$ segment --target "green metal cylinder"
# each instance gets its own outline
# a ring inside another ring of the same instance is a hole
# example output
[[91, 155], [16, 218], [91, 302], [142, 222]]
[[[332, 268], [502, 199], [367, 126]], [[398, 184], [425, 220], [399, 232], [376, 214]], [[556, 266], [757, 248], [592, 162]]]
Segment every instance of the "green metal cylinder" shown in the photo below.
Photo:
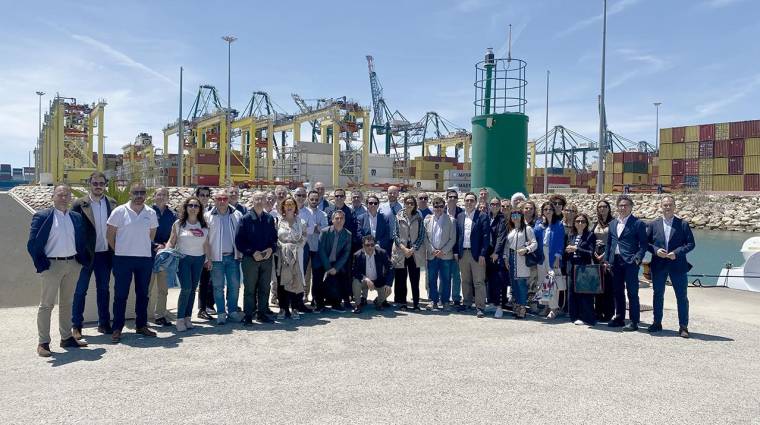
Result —
[[472, 186], [473, 190], [485, 187], [502, 198], [509, 197], [516, 192], [526, 193], [526, 181], [528, 116], [521, 113], [503, 113], [476, 116], [472, 118]]

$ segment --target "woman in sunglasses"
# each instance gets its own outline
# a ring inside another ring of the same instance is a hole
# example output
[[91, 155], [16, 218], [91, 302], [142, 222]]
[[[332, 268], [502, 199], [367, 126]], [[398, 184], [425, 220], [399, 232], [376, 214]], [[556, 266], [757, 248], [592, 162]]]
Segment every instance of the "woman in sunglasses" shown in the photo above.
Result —
[[528, 280], [530, 273], [530, 267], [527, 266], [525, 259], [526, 254], [534, 252], [538, 247], [533, 229], [525, 222], [523, 212], [522, 204], [518, 208], [511, 212], [508, 224], [508, 230], [507, 243], [508, 251], [503, 255], [508, 262], [508, 268], [512, 284], [512, 291], [514, 303], [513, 314], [516, 318], [525, 318], [527, 310]]
[[[600, 200], [596, 206], [596, 222], [592, 230], [596, 237], [596, 245], [593, 257], [595, 265], [603, 263], [606, 250], [606, 246], [609, 230], [609, 224], [613, 219], [612, 211], [610, 203], [605, 200]], [[603, 267], [603, 271], [604, 293], [596, 296], [595, 304], [595, 308], [597, 319], [604, 322], [611, 320], [615, 313], [614, 298], [612, 292], [612, 277], [610, 268]]]
[[507, 217], [502, 212], [501, 203], [499, 198], [494, 197], [490, 201], [489, 217], [490, 229], [489, 246], [486, 253], [486, 278], [488, 294], [488, 300], [495, 312], [493, 317], [500, 318], [503, 316], [503, 308], [502, 301], [506, 296], [508, 281], [504, 264], [504, 251], [507, 233]]
[[173, 224], [170, 237], [166, 247], [178, 250], [184, 256], [179, 259], [178, 270], [180, 289], [178, 300], [176, 328], [178, 332], [182, 332], [193, 327], [191, 320], [196, 289], [200, 280], [204, 265], [207, 270], [211, 269], [209, 238], [208, 239], [209, 229], [202, 212], [203, 204], [197, 196], [191, 196], [185, 200], [180, 209], [180, 218]]
[[281, 218], [277, 224], [277, 263], [276, 277], [278, 289], [277, 293], [280, 309], [277, 317], [280, 321], [290, 316], [294, 319], [300, 319], [298, 308], [304, 308], [302, 298], [304, 291], [304, 278], [299, 259], [306, 242], [307, 230], [307, 224], [303, 219], [299, 218], [297, 204], [294, 198], [289, 195], [280, 205], [279, 211]]
[[553, 319], [557, 317], [560, 311], [560, 292], [566, 290], [566, 285], [560, 269], [562, 258], [564, 254], [565, 244], [565, 231], [562, 222], [562, 217], [559, 212], [551, 202], [544, 202], [541, 206], [541, 218], [535, 229], [535, 236], [540, 245], [543, 252], [543, 257], [541, 265], [538, 270], [539, 287], [549, 274], [553, 273], [554, 282], [556, 286], [549, 299], [542, 302], [544, 304], [548, 304], [549, 313], [546, 315], [547, 319]]
[[594, 233], [589, 230], [589, 217], [584, 213], [580, 213], [574, 219], [574, 226], [568, 238], [570, 242], [565, 250], [569, 266], [568, 274], [569, 278], [568, 291], [569, 311], [570, 319], [577, 325], [581, 325], [585, 324], [592, 326], [596, 324], [596, 318], [594, 310], [594, 295], [590, 294], [575, 293], [575, 270], [577, 266], [592, 264], [592, 257], [596, 248], [596, 237]]
[[395, 269], [394, 300], [402, 309], [407, 309], [407, 273], [411, 283], [414, 310], [421, 310], [419, 306], [419, 290], [420, 266], [425, 260], [425, 251], [423, 247], [425, 239], [425, 231], [422, 218], [418, 211], [416, 198], [412, 195], [407, 195], [404, 199], [403, 209], [397, 214], [397, 222], [393, 229], [393, 238], [394, 242], [391, 259]]

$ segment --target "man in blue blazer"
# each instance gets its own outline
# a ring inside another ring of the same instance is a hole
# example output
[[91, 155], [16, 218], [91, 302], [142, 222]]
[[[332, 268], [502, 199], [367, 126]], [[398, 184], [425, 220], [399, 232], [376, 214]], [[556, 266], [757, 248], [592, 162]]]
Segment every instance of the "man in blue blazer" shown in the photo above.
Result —
[[376, 245], [376, 239], [370, 234], [362, 237], [362, 249], [358, 250], [354, 255], [353, 268], [353, 277], [352, 286], [354, 299], [356, 304], [353, 313], [357, 314], [361, 313], [363, 305], [357, 300], [367, 298], [369, 289], [374, 289], [378, 292], [374, 303], [377, 310], [383, 310], [383, 304], [386, 300], [387, 294], [386, 287], [393, 281], [394, 273], [392, 265], [388, 256], [384, 249]]
[[465, 205], [465, 210], [456, 217], [458, 239], [456, 253], [458, 257], [459, 268], [461, 272], [463, 303], [458, 310], [464, 311], [473, 304], [473, 294], [476, 307], [476, 315], [480, 318], [484, 317], [486, 298], [485, 276], [486, 266], [486, 258], [490, 242], [490, 224], [488, 213], [482, 213], [476, 208], [477, 196], [472, 192], [467, 192], [464, 197]]
[[367, 199], [367, 213], [364, 214], [357, 218], [357, 235], [355, 235], [355, 241], [361, 241], [364, 236], [372, 235], [377, 244], [386, 252], [386, 255], [390, 255], [393, 242], [391, 234], [391, 225], [388, 216], [379, 212], [379, 198], [374, 195], [370, 195]]
[[[640, 319], [640, 308], [638, 291], [639, 285], [638, 277], [640, 265], [646, 253], [648, 242], [647, 231], [645, 223], [632, 215], [633, 201], [628, 195], [620, 195], [616, 202], [618, 216], [610, 222], [606, 256], [606, 260], [612, 268], [613, 279], [612, 283], [616, 314], [608, 324], [609, 327], [624, 327], [623, 331], [637, 331]], [[625, 326], [626, 294], [627, 293], [630, 312], [630, 323]]]
[[38, 338], [37, 354], [42, 357], [50, 357], [50, 326], [51, 314], [57, 295], [59, 299], [59, 330], [61, 338], [60, 344], [62, 348], [75, 348], [87, 346], [87, 342], [79, 341], [71, 335], [71, 313], [75, 286], [83, 265], [90, 264], [83, 221], [81, 214], [70, 210], [71, 191], [68, 185], [59, 185], [54, 188], [52, 197], [53, 207], [35, 213], [32, 220], [27, 249], [40, 276], [42, 290], [37, 316]]
[[663, 305], [666, 279], [670, 278], [676, 296], [679, 324], [679, 336], [689, 338], [688, 327], [689, 301], [687, 295], [687, 274], [691, 267], [685, 255], [695, 248], [695, 241], [689, 224], [674, 215], [675, 207], [675, 201], [672, 196], [666, 195], [661, 200], [662, 217], [658, 218], [650, 223], [648, 227], [648, 249], [652, 254], [652, 259], [650, 265], [654, 291], [653, 298], [654, 319], [647, 331], [652, 332], [657, 332], [662, 330]]

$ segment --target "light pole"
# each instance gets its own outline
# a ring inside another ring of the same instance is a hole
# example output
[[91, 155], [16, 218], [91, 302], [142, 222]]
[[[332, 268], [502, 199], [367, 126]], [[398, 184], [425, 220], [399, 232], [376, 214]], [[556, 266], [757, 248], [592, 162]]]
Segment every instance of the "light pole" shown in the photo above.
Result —
[[549, 110], [549, 88], [550, 70], [547, 70], [546, 77], [546, 105], [545, 128], [545, 138], [544, 167], [543, 193], [548, 193], [548, 132]]
[[601, 76], [600, 113], [599, 143], [598, 156], [598, 169], [596, 193], [602, 193], [604, 184], [604, 170], [606, 127], [605, 96], [605, 73], [606, 51], [607, 12], [607, 0], [604, 0], [603, 25], [602, 61]]
[[35, 91], [36, 95], [38, 95], [39, 102], [38, 113], [38, 133], [37, 148], [35, 156], [35, 179], [39, 182], [40, 169], [41, 165], [42, 149], [41, 143], [42, 139], [41, 134], [41, 122], [42, 124], [41, 115], [41, 101], [42, 97], [45, 93], [42, 91]]
[[230, 118], [231, 110], [231, 44], [238, 39], [236, 36], [229, 35], [221, 37], [228, 45], [228, 95], [227, 110], [225, 115], [226, 119], [226, 151], [226, 172], [225, 174], [226, 184], [231, 184], [231, 142], [231, 122]]
[[662, 103], [660, 102], [655, 102], [653, 103], [656, 108], [656, 133], [655, 146], [655, 150], [659, 150], [659, 108]]

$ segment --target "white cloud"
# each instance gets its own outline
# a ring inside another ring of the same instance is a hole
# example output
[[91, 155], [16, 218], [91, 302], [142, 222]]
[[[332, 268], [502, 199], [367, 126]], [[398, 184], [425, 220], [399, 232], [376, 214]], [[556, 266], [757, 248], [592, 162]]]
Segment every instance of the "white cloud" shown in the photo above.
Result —
[[633, 79], [638, 77], [651, 75], [664, 70], [670, 66], [668, 62], [658, 56], [648, 53], [644, 53], [634, 49], [619, 49], [615, 52], [620, 55], [625, 62], [632, 62], [638, 65], [631, 68], [622, 74], [613, 77], [607, 85], [607, 89], [613, 89], [620, 86]]
[[734, 93], [727, 96], [715, 96], [710, 101], [699, 104], [696, 108], [699, 117], [707, 116], [719, 112], [728, 106], [735, 103], [748, 96], [760, 88], [760, 73], [753, 76], [735, 81], [732, 83], [730, 88], [726, 88], [722, 93]]
[[721, 8], [731, 6], [739, 3], [745, 0], [706, 0], [702, 5], [709, 8]]
[[[603, 20], [604, 14], [602, 13], [579, 21], [557, 34], [557, 37], [563, 37]], [[640, 2], [640, 0], [621, 0], [608, 7], [607, 14], [608, 18], [622, 12], [629, 7], [634, 5]]]

